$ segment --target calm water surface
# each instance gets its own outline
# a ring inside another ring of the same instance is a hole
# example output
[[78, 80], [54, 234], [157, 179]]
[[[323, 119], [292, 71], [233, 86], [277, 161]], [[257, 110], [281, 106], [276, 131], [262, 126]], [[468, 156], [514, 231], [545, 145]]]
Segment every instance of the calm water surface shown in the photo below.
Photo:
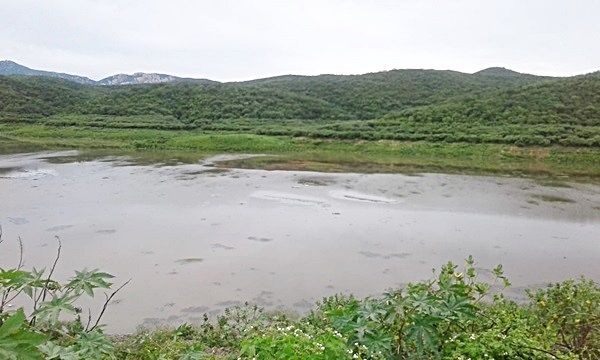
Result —
[[117, 275], [117, 282], [133, 279], [108, 310], [105, 320], [110, 332], [130, 332], [140, 325], [172, 324], [198, 321], [203, 313], [217, 314], [227, 307], [247, 301], [269, 308], [304, 313], [321, 297], [341, 292], [351, 292], [360, 296], [380, 293], [387, 288], [430, 277], [432, 269], [449, 260], [460, 261], [472, 253], [485, 277], [497, 263], [502, 263], [514, 285], [510, 294], [519, 298], [523, 286], [536, 286], [581, 275], [600, 281], [600, 185], [568, 183], [568, 187], [541, 185], [530, 179], [434, 174], [414, 176], [395, 174], [336, 174], [251, 170], [222, 170], [210, 166], [210, 161], [166, 166], [142, 165], [119, 156], [81, 160], [74, 151], [0, 155], [0, 220], [6, 241], [0, 246], [0, 267], [14, 266], [17, 258], [16, 236], [24, 239], [26, 266], [49, 267], [56, 249], [55, 234], [63, 240], [63, 254], [56, 276], [66, 279], [75, 268], [99, 268]]

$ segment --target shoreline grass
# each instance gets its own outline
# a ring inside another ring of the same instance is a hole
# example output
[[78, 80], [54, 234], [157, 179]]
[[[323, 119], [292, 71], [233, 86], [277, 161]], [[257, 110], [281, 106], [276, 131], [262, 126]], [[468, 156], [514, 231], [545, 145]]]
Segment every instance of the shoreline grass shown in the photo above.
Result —
[[211, 132], [137, 129], [93, 129], [82, 127], [56, 127], [44, 125], [14, 125], [0, 124], [0, 144], [19, 143], [14, 148], [60, 148], [165, 151], [208, 155], [223, 153], [245, 153], [270, 155], [246, 159], [225, 161], [219, 166], [276, 170], [304, 170], [328, 172], [375, 172], [392, 173], [415, 172], [440, 172], [482, 174], [505, 174], [517, 176], [537, 176], [553, 178], [570, 178], [597, 181], [600, 177], [600, 149], [555, 146], [551, 147], [524, 147], [496, 144], [441, 143], [420, 142], [345, 140], [329, 140], [276, 136]]

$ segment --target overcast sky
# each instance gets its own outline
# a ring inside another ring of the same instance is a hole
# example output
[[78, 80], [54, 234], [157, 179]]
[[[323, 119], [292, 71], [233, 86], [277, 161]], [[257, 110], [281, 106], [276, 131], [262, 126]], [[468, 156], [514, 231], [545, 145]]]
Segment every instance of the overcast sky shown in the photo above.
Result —
[[472, 72], [491, 66], [502, 66], [529, 73], [553, 75], [571, 75], [600, 70], [600, 0], [399, 0], [393, 1], [289, 0], [239, 1], [131, 0], [127, 1], [93, 0], [0, 0], [0, 59], [10, 59], [32, 68], [72, 73], [99, 79], [116, 73], [157, 72], [225, 81], [249, 79], [290, 73], [311, 75], [324, 73], [353, 74], [401, 68], [449, 69]]

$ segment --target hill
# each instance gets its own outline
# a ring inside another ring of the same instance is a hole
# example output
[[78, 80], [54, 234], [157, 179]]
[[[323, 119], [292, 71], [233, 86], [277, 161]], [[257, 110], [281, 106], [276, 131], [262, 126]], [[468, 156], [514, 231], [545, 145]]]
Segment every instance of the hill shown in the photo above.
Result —
[[533, 75], [525, 74], [521, 73], [502, 67], [491, 67], [479, 71], [473, 74], [478, 75], [486, 76], [505, 77], [516, 77], [531, 76], [535, 76]]
[[484, 94], [473, 94], [449, 99], [443, 102], [404, 110], [377, 120], [326, 125], [320, 130], [324, 133], [334, 130], [337, 135], [351, 133], [354, 138], [373, 139], [418, 140], [454, 142], [482, 142], [505, 143], [524, 145], [544, 145], [557, 144], [577, 146], [600, 146], [600, 71], [591, 74], [537, 83], [501, 90], [497, 90]]
[[600, 146], [600, 74], [596, 73], [567, 78], [547, 78], [513, 72], [505, 69], [489, 69], [476, 74], [431, 70], [396, 70], [360, 75], [283, 76], [236, 83], [183, 82], [120, 86], [90, 86], [52, 78], [16, 76], [0, 77], [0, 121], [7, 123], [26, 122], [42, 124], [114, 128], [193, 129], [204, 131], [337, 139], [393, 140], [541, 145]]
[[[56, 113], [113, 115], [159, 115], [172, 116], [188, 123], [208, 119], [256, 118], [267, 119], [333, 119], [344, 120], [377, 118], [413, 107], [440, 103], [449, 98], [471, 94], [480, 94], [499, 89], [504, 89], [545, 80], [544, 78], [515, 76], [498, 78], [447, 71], [425, 70], [395, 70], [384, 72], [356, 75], [284, 76], [237, 83], [220, 83], [199, 80], [194, 82], [173, 82], [148, 85], [113, 87], [80, 87], [43, 78], [9, 77], [0, 79], [0, 112], [18, 114], [40, 114], [47, 115]], [[107, 80], [106, 83], [124, 83], [137, 81], [124, 75], [118, 80]], [[152, 81], [161, 82], [166, 81], [165, 75], [155, 74]]]
[[443, 103], [432, 106], [409, 110], [403, 113], [403, 117], [411, 117], [415, 121], [479, 122], [494, 123], [537, 124], [542, 123], [584, 125], [600, 125], [600, 72], [590, 74], [529, 85], [490, 93], [485, 96], [470, 96], [459, 99], [453, 99]]
[[8, 60], [0, 61], [0, 75], [8, 76], [9, 75], [36, 76], [48, 77], [53, 78], [58, 78], [70, 81], [81, 84], [86, 84], [90, 85], [95, 83], [95, 81], [86, 77], [62, 73], [38, 70], [32, 69], [27, 67]]
[[452, 71], [405, 69], [357, 75], [284, 76], [250, 81], [242, 85], [247, 86], [272, 89], [281, 92], [290, 92], [318, 98], [336, 106], [343, 108], [352, 113], [356, 119], [367, 119], [381, 117], [391, 112], [412, 107], [438, 103], [448, 98], [472, 93], [476, 94], [496, 89], [501, 89], [544, 80], [546, 78], [531, 76], [518, 76], [507, 78], [492, 78], [475, 74], [468, 74]]
[[187, 82], [210, 83], [216, 83], [215, 81], [200, 79], [184, 78], [166, 74], [137, 72], [133, 74], [116, 74], [97, 81], [81, 76], [62, 73], [39, 70], [32, 69], [9, 60], [0, 61], [0, 76], [10, 76], [14, 75], [53, 78], [58, 78], [74, 82], [79, 84], [92, 85], [126, 85], [149, 84], [166, 83]]

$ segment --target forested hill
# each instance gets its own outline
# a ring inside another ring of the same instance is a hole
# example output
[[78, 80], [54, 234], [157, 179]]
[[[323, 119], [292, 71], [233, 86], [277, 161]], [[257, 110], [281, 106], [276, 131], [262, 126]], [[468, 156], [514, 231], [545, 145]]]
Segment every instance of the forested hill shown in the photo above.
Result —
[[478, 94], [495, 89], [503, 89], [544, 80], [544, 78], [521, 74], [511, 77], [482, 74], [468, 74], [452, 71], [422, 70], [393, 70], [389, 71], [360, 75], [323, 75], [311, 77], [307, 76], [285, 76], [251, 81], [243, 84], [259, 88], [268, 88], [283, 92], [290, 92], [320, 99], [351, 112], [355, 118], [365, 119], [380, 117], [394, 111], [416, 106], [438, 103], [449, 98], [466, 94]]
[[0, 77], [0, 112], [5, 115], [42, 114], [157, 115], [171, 116], [185, 122], [209, 119], [256, 118], [265, 119], [338, 119], [343, 120], [379, 118], [390, 113], [406, 110], [412, 107], [442, 103], [452, 98], [470, 95], [481, 95], [497, 90], [514, 88], [523, 85], [547, 81], [549, 79], [516, 73], [511, 76], [491, 73], [468, 74], [451, 71], [421, 70], [394, 70], [385, 72], [357, 75], [284, 76], [237, 83], [177, 83], [125, 86], [87, 86], [57, 79], [18, 76]]
[[239, 83], [180, 83], [122, 86], [89, 86], [57, 79], [34, 77], [0, 77], [0, 123], [36, 123], [55, 126], [79, 126], [99, 128], [132, 128], [192, 130], [318, 138], [482, 143], [500, 143], [522, 145], [600, 146], [600, 72], [568, 78], [541, 78], [497, 69], [477, 74], [464, 74], [450, 71], [402, 70], [354, 76], [325, 75], [313, 77], [286, 76]]
[[408, 109], [373, 120], [340, 122], [321, 126], [320, 133], [339, 138], [341, 133], [347, 138], [409, 140], [424, 140], [438, 142], [503, 143], [522, 145], [547, 145], [558, 144], [572, 146], [600, 146], [600, 72], [569, 78], [557, 79], [474, 95], [474, 94], [448, 99], [442, 102]]
[[470, 95], [459, 99], [453, 99], [440, 103], [423, 107], [410, 109], [403, 112], [400, 117], [409, 118], [414, 121], [475, 122], [529, 124], [557, 124], [600, 125], [600, 71], [590, 74], [540, 83], [498, 91], [491, 92], [483, 96]]

